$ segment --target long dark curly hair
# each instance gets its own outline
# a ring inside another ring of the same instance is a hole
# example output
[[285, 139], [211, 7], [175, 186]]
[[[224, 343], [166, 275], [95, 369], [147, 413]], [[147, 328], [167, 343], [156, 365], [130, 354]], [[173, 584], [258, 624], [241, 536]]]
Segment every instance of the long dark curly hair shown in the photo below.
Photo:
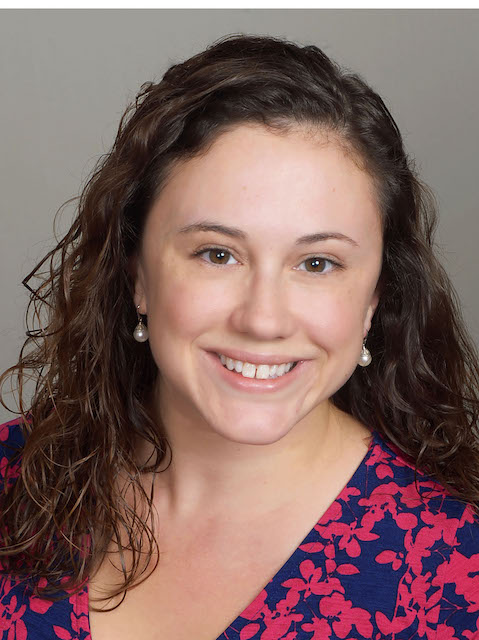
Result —
[[[275, 37], [227, 36], [181, 64], [171, 65], [159, 83], [146, 83], [123, 116], [111, 151], [101, 159], [79, 198], [77, 215], [69, 231], [24, 280], [32, 293], [26, 317], [29, 330], [18, 363], [0, 378], [16, 377], [26, 440], [9, 463], [22, 459], [20, 477], [1, 495], [0, 552], [4, 571], [42, 583], [42, 595], [55, 598], [66, 588], [79, 589], [113, 543], [125, 554], [124, 582], [112, 596], [143, 580], [145, 568], [158, 550], [151, 519], [152, 497], [142, 482], [145, 473], [156, 469], [172, 454], [164, 430], [149, 410], [150, 397], [158, 372], [149, 348], [134, 341], [131, 332], [137, 321], [130, 264], [138, 249], [146, 216], [176, 163], [205, 152], [220, 134], [242, 123], [256, 123], [281, 133], [299, 125], [331, 132], [349, 148], [374, 181], [383, 222], [384, 252], [380, 285], [381, 295], [367, 343], [375, 358], [368, 368], [358, 369], [332, 399], [336, 406], [381, 432], [420, 468], [430, 473], [460, 499], [475, 505], [479, 500], [478, 399], [478, 356], [464, 326], [458, 303], [448, 278], [432, 251], [436, 217], [433, 194], [417, 179], [397, 126], [381, 98], [356, 74], [342, 69], [315, 46], [301, 46]], [[143, 465], [133, 456], [138, 438], [151, 442], [156, 456]], [[24, 382], [31, 378], [37, 382], [32, 401], [24, 406]], [[117, 481], [120, 474], [134, 500], [127, 500]], [[41, 277], [38, 287], [30, 287], [33, 277]]]

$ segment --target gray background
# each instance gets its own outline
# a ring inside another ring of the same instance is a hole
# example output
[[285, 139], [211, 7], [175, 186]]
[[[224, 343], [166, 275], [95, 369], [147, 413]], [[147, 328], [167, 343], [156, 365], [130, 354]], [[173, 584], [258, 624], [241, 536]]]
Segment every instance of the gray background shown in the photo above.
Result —
[[[414, 157], [423, 179], [437, 194], [441, 218], [437, 240], [444, 263], [459, 294], [469, 329], [479, 344], [478, 262], [476, 246], [479, 232], [478, 195], [479, 10], [382, 10], [272, 9], [90, 10], [0, 10], [0, 181], [1, 265], [0, 371], [15, 363], [24, 337], [24, 315], [28, 298], [20, 282], [53, 244], [53, 216], [61, 204], [79, 192], [96, 160], [110, 148], [123, 110], [144, 81], [159, 79], [169, 65], [192, 55], [223, 35], [239, 32], [283, 36], [303, 44], [317, 44], [340, 63], [362, 74], [384, 99], [402, 131], [409, 153]], [[57, 228], [60, 233], [68, 228], [74, 211], [66, 207]], [[0, 407], [0, 422], [14, 417]]]

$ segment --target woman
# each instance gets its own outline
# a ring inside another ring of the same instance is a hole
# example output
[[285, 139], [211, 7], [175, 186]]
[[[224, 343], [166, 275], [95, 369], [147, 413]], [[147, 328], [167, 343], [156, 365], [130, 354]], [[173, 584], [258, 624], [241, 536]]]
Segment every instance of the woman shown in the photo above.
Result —
[[37, 638], [265, 639], [380, 638], [474, 638], [479, 634], [479, 531], [476, 515], [479, 487], [477, 357], [465, 331], [447, 277], [433, 255], [434, 201], [411, 170], [397, 127], [380, 98], [358, 76], [343, 72], [316, 47], [303, 47], [275, 38], [231, 36], [167, 71], [160, 84], [147, 83], [122, 121], [113, 147], [85, 188], [73, 226], [52, 254], [51, 276], [32, 293], [35, 308], [49, 305], [48, 320], [29, 336], [35, 348], [17, 366], [21, 382], [29, 368], [39, 376], [36, 395], [21, 419], [3, 426], [5, 490], [2, 497], [2, 623], [6, 634]]

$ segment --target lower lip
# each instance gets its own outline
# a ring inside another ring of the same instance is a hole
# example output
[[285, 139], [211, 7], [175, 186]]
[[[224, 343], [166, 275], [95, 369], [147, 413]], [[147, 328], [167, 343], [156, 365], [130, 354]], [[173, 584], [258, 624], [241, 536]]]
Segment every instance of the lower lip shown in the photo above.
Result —
[[230, 370], [222, 364], [220, 359], [216, 353], [209, 352], [205, 352], [209, 360], [216, 368], [224, 380], [231, 386], [237, 389], [257, 393], [265, 393], [279, 391], [294, 383], [304, 372], [310, 361], [299, 361], [297, 365], [286, 374], [277, 378], [261, 379], [244, 377], [239, 373]]

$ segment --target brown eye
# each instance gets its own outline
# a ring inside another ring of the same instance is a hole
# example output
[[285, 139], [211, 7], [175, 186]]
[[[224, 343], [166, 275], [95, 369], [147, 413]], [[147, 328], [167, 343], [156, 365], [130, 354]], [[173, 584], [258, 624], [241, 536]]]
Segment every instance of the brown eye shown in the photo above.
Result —
[[310, 264], [312, 268], [307, 270], [314, 273], [321, 273], [328, 270], [327, 266], [330, 261], [323, 258], [317, 257], [313, 257], [305, 260], [305, 264]]
[[195, 252], [195, 256], [199, 257], [203, 260], [210, 264], [219, 265], [217, 266], [228, 265], [229, 259], [233, 257], [230, 252], [220, 247], [209, 247]]
[[226, 264], [228, 261], [229, 253], [223, 250], [219, 249], [213, 249], [208, 251], [208, 255], [213, 263], [218, 264]]

